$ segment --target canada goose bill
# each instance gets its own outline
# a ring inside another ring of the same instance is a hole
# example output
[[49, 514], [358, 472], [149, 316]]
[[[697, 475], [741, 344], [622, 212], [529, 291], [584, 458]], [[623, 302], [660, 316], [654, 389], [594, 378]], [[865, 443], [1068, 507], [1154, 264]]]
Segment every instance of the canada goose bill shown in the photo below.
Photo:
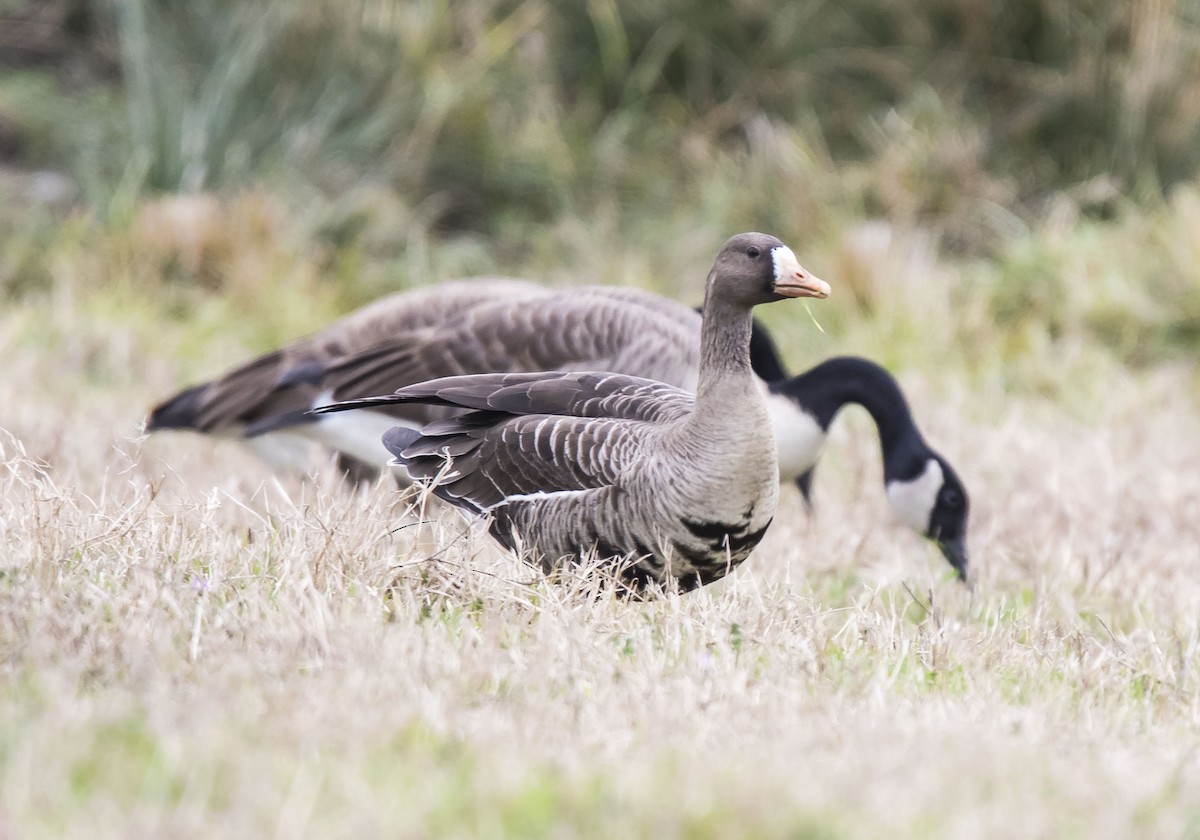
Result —
[[938, 547], [945, 558], [955, 570], [959, 579], [969, 588], [973, 588], [973, 578], [969, 563], [966, 545], [961, 536], [951, 540], [936, 540]]
[[791, 249], [785, 246], [780, 246], [772, 249], [772, 257], [775, 271], [773, 289], [776, 294], [786, 298], [802, 298], [807, 297], [821, 299], [828, 297], [832, 288], [827, 283], [802, 267]]

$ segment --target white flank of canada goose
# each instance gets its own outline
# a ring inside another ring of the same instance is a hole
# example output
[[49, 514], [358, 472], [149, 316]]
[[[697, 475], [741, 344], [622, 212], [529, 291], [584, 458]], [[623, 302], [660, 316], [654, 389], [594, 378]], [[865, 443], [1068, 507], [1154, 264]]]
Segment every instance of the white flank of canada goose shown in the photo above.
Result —
[[829, 286], [800, 267], [791, 251], [774, 237], [752, 232], [730, 238], [718, 255], [707, 281], [696, 393], [648, 379], [607, 372], [547, 372], [451, 376], [402, 388], [393, 395], [356, 400], [318, 409], [319, 413], [425, 402], [466, 412], [426, 425], [420, 433], [399, 426], [384, 436], [384, 444], [416, 479], [438, 480], [432, 490], [445, 501], [474, 512], [491, 514], [491, 533], [507, 547], [524, 546], [549, 569], [594, 551], [598, 557], [625, 559], [616, 568], [629, 585], [675, 581], [685, 590], [718, 579], [740, 564], [758, 543], [774, 515], [778, 493], [777, 452], [762, 387], [750, 368], [751, 307], [787, 298], [828, 296]]
[[826, 430], [821, 427], [815, 418], [796, 401], [768, 391], [766, 402], [771, 423], [776, 432], [779, 471], [781, 482], [792, 482], [814, 467], [827, 437]]

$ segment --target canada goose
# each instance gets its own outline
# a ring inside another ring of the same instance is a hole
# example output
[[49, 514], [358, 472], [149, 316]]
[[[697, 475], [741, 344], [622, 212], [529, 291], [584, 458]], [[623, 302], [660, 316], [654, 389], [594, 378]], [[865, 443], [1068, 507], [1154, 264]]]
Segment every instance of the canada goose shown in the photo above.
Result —
[[787, 298], [828, 296], [829, 286], [800, 267], [792, 251], [775, 237], [750, 232], [732, 237], [719, 253], [707, 278], [696, 393], [647, 379], [606, 372], [550, 372], [453, 376], [402, 388], [394, 394], [316, 408], [318, 413], [419, 402], [468, 411], [414, 430], [400, 425], [384, 435], [384, 445], [415, 478], [435, 481], [433, 491], [442, 499], [473, 512], [491, 514], [491, 533], [508, 548], [528, 547], [548, 569], [592, 550], [601, 558], [627, 558], [618, 573], [632, 585], [675, 580], [684, 591], [718, 579], [743, 561], [761, 538], [774, 515], [778, 493], [777, 454], [762, 387], [749, 366], [752, 306]]
[[864, 358], [838, 357], [824, 361], [798, 376], [769, 383], [772, 419], [776, 428], [789, 430], [778, 434], [781, 480], [793, 479], [811, 507], [811, 480], [830, 424], [845, 405], [858, 404], [867, 410], [877, 427], [880, 440], [886, 496], [895, 516], [918, 533], [934, 542], [964, 582], [969, 576], [966, 538], [969, 504], [966, 489], [947, 460], [928, 446], [915, 424], [905, 398], [894, 378], [880, 366]]
[[928, 445], [915, 423], [907, 401], [897, 381], [882, 366], [861, 357], [836, 357], [822, 362], [793, 378], [787, 375], [771, 337], [763, 330], [755, 334], [751, 347], [752, 364], [759, 375], [768, 380], [769, 406], [777, 436], [781, 481], [795, 481], [809, 507], [812, 502], [811, 483], [820, 452], [832, 422], [845, 405], [858, 404], [868, 411], [879, 433], [886, 497], [896, 517], [935, 544], [963, 581], [970, 579], [966, 535], [970, 501], [965, 487], [950, 463]]

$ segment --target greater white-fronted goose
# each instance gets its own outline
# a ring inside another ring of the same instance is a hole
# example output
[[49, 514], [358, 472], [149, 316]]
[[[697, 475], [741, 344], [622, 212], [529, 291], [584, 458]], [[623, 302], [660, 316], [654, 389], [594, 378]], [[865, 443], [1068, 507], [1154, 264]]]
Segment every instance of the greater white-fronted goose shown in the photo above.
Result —
[[592, 551], [602, 558], [625, 558], [618, 571], [631, 584], [675, 581], [685, 590], [716, 580], [741, 563], [760, 540], [774, 514], [778, 492], [777, 453], [762, 386], [750, 369], [751, 308], [758, 304], [794, 297], [826, 297], [829, 286], [801, 268], [792, 252], [778, 239], [757, 232], [733, 236], [719, 253], [707, 280], [696, 393], [651, 380], [608, 372], [552, 372], [455, 376], [409, 386], [394, 394], [323, 407], [319, 413], [413, 403], [430, 403], [465, 412], [415, 430], [398, 426], [383, 437], [385, 445], [414, 478], [436, 481], [433, 492], [448, 502], [473, 512], [491, 514], [491, 533], [506, 546], [530, 550], [548, 569]]

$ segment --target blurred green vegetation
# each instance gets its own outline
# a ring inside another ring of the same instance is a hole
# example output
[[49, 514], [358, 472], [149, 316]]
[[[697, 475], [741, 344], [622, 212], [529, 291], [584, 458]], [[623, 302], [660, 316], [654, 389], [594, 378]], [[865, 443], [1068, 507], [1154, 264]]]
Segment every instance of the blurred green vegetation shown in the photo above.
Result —
[[[818, 309], [829, 338], [798, 325], [784, 341], [797, 355], [842, 350], [871, 354], [894, 366], [957, 357], [970, 373], [1001, 376], [1011, 386], [1045, 387], [1037, 360], [1094, 351], [1137, 366], [1195, 353], [1200, 346], [1200, 192], [1200, 4], [1192, 0], [931, 0], [916, 5], [892, 0], [702, 3], [695, 0], [476, 0], [3, 0], [10, 20], [42, 23], [0, 39], [0, 152], [9, 162], [0, 191], [0, 294], [21, 296], [54, 286], [57, 250], [98, 258], [91, 289], [121, 283], [156, 297], [169, 315], [186, 321], [214, 294], [251, 313], [299, 289], [312, 296], [311, 325], [395, 287], [463, 273], [497, 271], [581, 282], [630, 282], [693, 298], [712, 250], [732, 231], [757, 227], [780, 234], [835, 285], [835, 298]], [[27, 201], [35, 167], [66, 173], [67, 201]], [[261, 335], [262, 344], [308, 322], [301, 316]]]

